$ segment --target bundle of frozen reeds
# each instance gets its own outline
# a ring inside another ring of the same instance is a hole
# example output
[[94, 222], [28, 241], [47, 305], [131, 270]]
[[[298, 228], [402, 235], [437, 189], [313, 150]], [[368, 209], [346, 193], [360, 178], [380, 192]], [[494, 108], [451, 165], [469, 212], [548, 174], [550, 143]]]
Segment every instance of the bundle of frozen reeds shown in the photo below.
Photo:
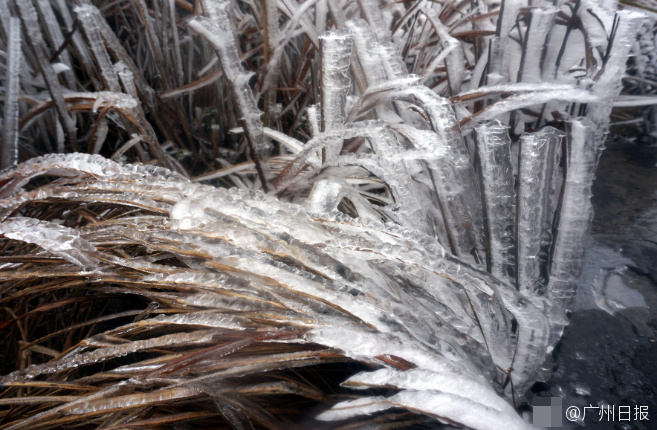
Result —
[[[0, 428], [77, 427], [126, 428], [188, 424], [271, 428], [435, 425], [435, 421], [473, 428], [526, 428], [514, 409], [534, 382], [550, 375], [548, 356], [561, 335], [576, 288], [592, 213], [589, 198], [595, 168], [640, 15], [615, 9], [615, 4], [590, 0], [560, 1], [377, 2], [365, 0], [161, 1], [119, 2], [0, 0], [0, 27], [5, 55], [2, 171], [0, 175], [0, 306], [4, 313], [0, 386]], [[57, 150], [106, 155], [52, 154], [14, 166], [18, 160]], [[236, 187], [227, 190], [197, 183], [209, 180]], [[166, 167], [121, 164], [127, 159]]]

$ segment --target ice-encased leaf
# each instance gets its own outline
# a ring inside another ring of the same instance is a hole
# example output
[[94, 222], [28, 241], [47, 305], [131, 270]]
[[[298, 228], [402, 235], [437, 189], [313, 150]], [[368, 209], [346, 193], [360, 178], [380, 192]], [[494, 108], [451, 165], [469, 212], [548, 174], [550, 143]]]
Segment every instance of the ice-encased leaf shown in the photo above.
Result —
[[547, 42], [546, 39], [554, 24], [555, 17], [561, 10], [556, 7], [541, 7], [539, 8], [533, 8], [530, 13], [530, 17], [527, 29], [525, 33], [525, 42], [523, 45], [523, 52], [517, 80], [525, 82], [540, 82], [543, 75], [542, 63], [544, 47]]
[[[321, 68], [321, 128], [324, 133], [339, 128], [344, 124], [346, 117], [345, 108], [347, 94], [351, 85], [348, 73], [353, 42], [349, 34], [330, 32], [320, 36]], [[329, 162], [333, 160], [339, 155], [343, 141], [337, 140], [334, 144], [326, 146], [324, 150], [324, 159]]]
[[85, 270], [90, 270], [97, 267], [99, 263], [98, 257], [99, 253], [93, 245], [79, 235], [76, 230], [53, 223], [42, 221], [33, 218], [15, 217], [0, 222], [0, 234], [8, 238], [38, 245], [45, 250], [81, 267]]
[[74, 10], [89, 42], [89, 47], [100, 70], [104, 82], [107, 89], [112, 92], [121, 92], [118, 78], [110, 57], [105, 47], [97, 21], [105, 19], [100, 14], [97, 8], [91, 5], [83, 5], [75, 8]]
[[391, 387], [410, 390], [438, 390], [442, 392], [458, 395], [467, 392], [471, 399], [488, 407], [504, 413], [515, 414], [514, 408], [506, 401], [499, 397], [498, 393], [490, 387], [477, 380], [461, 374], [440, 373], [418, 368], [401, 371], [389, 368], [384, 368], [370, 372], [362, 372], [347, 379], [342, 385], [357, 389], [378, 388]]
[[431, 74], [444, 60], [445, 63], [450, 91], [453, 96], [461, 90], [461, 85], [465, 74], [465, 70], [464, 66], [465, 60], [461, 44], [454, 38], [450, 35], [446, 26], [442, 22], [433, 8], [425, 6], [422, 11], [426, 16], [431, 24], [435, 29], [440, 39], [441, 47], [441, 51], [432, 61], [426, 70], [425, 75]]
[[229, 3], [219, 0], [213, 0], [206, 2], [209, 18], [197, 17], [189, 22], [189, 26], [208, 40], [217, 51], [224, 73], [232, 88], [232, 92], [236, 100], [238, 109], [243, 121], [245, 133], [256, 155], [262, 159], [266, 158], [270, 150], [270, 145], [265, 141], [261, 117], [261, 112], [258, 108], [252, 91], [248, 84], [251, 74], [245, 71], [241, 64], [230, 22], [226, 9]]
[[553, 222], [558, 196], [558, 156], [564, 134], [553, 127], [547, 127], [537, 132], [521, 136], [518, 181], [518, 212], [517, 216], [518, 244], [517, 286], [520, 292], [529, 297], [546, 294], [549, 254], [553, 236]]
[[586, 243], [585, 239], [588, 235], [593, 215], [592, 205], [590, 200], [592, 184], [599, 155], [599, 150], [596, 145], [596, 128], [594, 123], [587, 119], [578, 119], [569, 121], [567, 133], [566, 175], [559, 221], [554, 245], [548, 288], [548, 293], [551, 300], [568, 310], [573, 302], [586, 249]]
[[533, 428], [516, 415], [507, 414], [480, 404], [460, 395], [451, 394], [436, 390], [404, 390], [388, 398], [380, 397], [370, 397], [338, 403], [329, 410], [319, 415], [317, 419], [329, 421], [349, 419], [361, 415], [367, 415], [390, 408], [401, 407], [421, 412], [434, 417], [447, 424], [457, 424], [468, 428], [486, 430], [491, 428], [491, 424], [507, 429], [528, 430]]
[[7, 29], [7, 63], [5, 72], [6, 76], [4, 87], [5, 95], [3, 125], [4, 130], [3, 137], [4, 141], [2, 146], [1, 163], [2, 169], [17, 163], [18, 159], [18, 140], [19, 136], [18, 123], [19, 113], [18, 96], [20, 81], [20, 65], [22, 56], [21, 47], [21, 28], [19, 19], [14, 17], [9, 17], [9, 28]]
[[493, 121], [475, 127], [475, 138], [482, 181], [483, 200], [486, 213], [486, 220], [489, 256], [490, 273], [502, 280], [513, 284], [515, 280], [516, 257], [515, 228], [515, 198], [513, 171], [510, 156], [511, 141], [508, 132], [508, 127], [503, 125], [498, 121]]
[[[31, 1], [22, 1], [17, 3], [17, 7], [25, 31], [26, 39], [36, 58], [38, 65], [54, 104], [58, 118], [63, 128], [64, 134], [75, 150], [77, 146], [77, 137], [75, 119], [67, 110], [64, 100], [64, 91], [54, 70], [53, 66], [49, 60], [45, 47], [45, 43], [41, 32], [37, 13]], [[63, 145], [59, 144], [58, 152], [63, 152]]]

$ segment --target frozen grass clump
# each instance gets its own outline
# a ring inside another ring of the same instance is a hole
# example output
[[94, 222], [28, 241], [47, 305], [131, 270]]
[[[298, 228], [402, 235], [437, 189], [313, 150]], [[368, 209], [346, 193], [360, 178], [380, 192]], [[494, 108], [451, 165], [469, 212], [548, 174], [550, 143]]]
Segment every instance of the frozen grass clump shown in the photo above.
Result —
[[91, 426], [118, 428], [184, 423], [242, 428], [346, 428], [387, 423], [394, 427], [435, 426], [436, 421], [471, 428], [528, 428], [516, 412], [534, 382], [550, 377], [549, 355], [561, 336], [576, 289], [591, 217], [591, 186], [614, 102], [620, 103], [621, 79], [643, 15], [598, 1], [530, 2], [519, 0], [452, 3], [327, 0], [204, 1], [138, 0], [131, 2], [0, 0], [3, 123], [0, 182], [0, 305], [7, 316], [2, 324], [0, 428]]

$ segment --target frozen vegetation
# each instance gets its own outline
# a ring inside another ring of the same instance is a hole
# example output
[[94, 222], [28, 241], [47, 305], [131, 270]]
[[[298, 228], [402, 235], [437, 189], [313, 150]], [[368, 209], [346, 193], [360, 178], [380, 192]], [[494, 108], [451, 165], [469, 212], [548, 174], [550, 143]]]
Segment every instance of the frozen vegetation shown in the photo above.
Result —
[[[620, 95], [630, 47], [649, 44], [643, 15], [606, 0], [529, 1], [521, 0], [452, 2], [353, 0], [137, 0], [124, 2], [77, 0], [0, 0], [0, 79], [3, 108], [0, 186], [0, 332], [0, 429], [84, 427], [123, 428], [177, 424], [237, 428], [369, 428], [385, 424], [395, 428], [432, 428], [441, 423], [476, 429], [533, 427], [517, 413], [535, 382], [550, 378], [550, 355], [564, 329], [577, 286], [592, 217], [591, 188], [613, 105], [647, 105], [649, 96]], [[636, 62], [645, 76], [655, 64], [648, 53]]]

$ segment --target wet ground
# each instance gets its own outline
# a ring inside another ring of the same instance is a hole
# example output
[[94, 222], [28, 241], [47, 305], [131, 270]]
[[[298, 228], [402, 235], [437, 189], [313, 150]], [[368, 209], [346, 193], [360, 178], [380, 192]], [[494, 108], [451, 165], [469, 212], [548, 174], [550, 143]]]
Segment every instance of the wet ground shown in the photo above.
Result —
[[600, 161], [594, 188], [595, 218], [580, 287], [570, 324], [555, 352], [556, 370], [551, 380], [534, 388], [538, 396], [563, 397], [563, 412], [570, 407], [577, 407], [580, 418], [572, 422], [563, 417], [563, 429], [657, 429], [657, 147], [618, 142], [610, 142]]

